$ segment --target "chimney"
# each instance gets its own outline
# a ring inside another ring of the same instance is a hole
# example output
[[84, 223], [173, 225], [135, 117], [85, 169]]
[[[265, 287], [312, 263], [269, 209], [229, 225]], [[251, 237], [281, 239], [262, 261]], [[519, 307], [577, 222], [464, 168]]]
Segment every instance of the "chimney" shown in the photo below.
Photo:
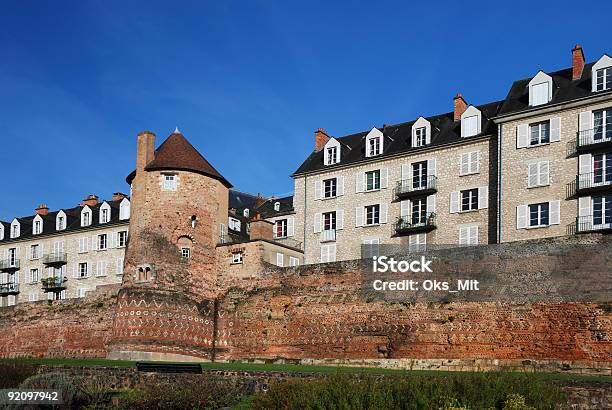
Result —
[[258, 212], [253, 218], [250, 223], [250, 240], [273, 240], [273, 223], [262, 218]]
[[117, 193], [113, 193], [112, 197], [112, 201], [120, 201], [127, 197], [127, 195], [120, 192], [115, 192]]
[[36, 214], [43, 216], [48, 215], [49, 211], [49, 209], [47, 205], [45, 204], [40, 204], [36, 209]]
[[462, 94], [459, 93], [458, 92], [454, 98], [454, 120], [457, 121], [461, 119], [461, 115], [465, 112], [467, 108], [467, 104]]
[[326, 130], [322, 128], [318, 128], [315, 132], [315, 151], [318, 152], [322, 150], [325, 145], [330, 139], [330, 137]]
[[259, 193], [258, 193], [254, 203], [254, 209], [256, 209], [263, 205], [266, 201], [266, 199]]
[[581, 45], [577, 44], [572, 50], [572, 80], [577, 80], [581, 78], [585, 63], [584, 53]]
[[138, 134], [137, 139], [137, 149], [136, 172], [144, 169], [148, 163], [154, 159], [155, 135], [152, 131], [143, 131]]
[[98, 198], [96, 195], [92, 194], [90, 195], [89, 195], [82, 201], [81, 206], [85, 206], [86, 205], [91, 207], [96, 205], [99, 203]]

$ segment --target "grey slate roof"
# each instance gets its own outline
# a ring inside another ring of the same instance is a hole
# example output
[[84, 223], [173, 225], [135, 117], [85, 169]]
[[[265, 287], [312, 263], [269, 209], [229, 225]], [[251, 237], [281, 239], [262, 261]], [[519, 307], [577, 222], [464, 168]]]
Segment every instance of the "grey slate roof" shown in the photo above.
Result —
[[[259, 212], [264, 218], [268, 218], [273, 217], [279, 215], [283, 215], [294, 212], [293, 203], [293, 196], [288, 196], [281, 198], [270, 198], [265, 201], [261, 206], [256, 209], [256, 212]], [[280, 204], [279, 212], [274, 210], [274, 205], [278, 201]]]

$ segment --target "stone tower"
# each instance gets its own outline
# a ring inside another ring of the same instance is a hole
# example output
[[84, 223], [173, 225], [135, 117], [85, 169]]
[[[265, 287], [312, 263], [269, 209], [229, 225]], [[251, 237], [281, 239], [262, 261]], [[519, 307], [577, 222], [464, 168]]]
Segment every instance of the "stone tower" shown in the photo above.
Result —
[[215, 248], [224, 234], [228, 216], [228, 190], [232, 185], [176, 130], [155, 150], [155, 135], [148, 131], [138, 134], [136, 169], [126, 178], [132, 188], [130, 230], [125, 260], [123, 283], [120, 291], [112, 338], [109, 348], [109, 357], [145, 360], [188, 360], [192, 358], [212, 358], [214, 351], [216, 277], [218, 273]]

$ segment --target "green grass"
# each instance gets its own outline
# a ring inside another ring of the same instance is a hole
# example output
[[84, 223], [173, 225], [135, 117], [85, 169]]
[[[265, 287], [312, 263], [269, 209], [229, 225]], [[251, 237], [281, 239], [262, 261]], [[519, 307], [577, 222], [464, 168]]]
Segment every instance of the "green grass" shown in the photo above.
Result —
[[[407, 375], [440, 376], [456, 374], [459, 372], [426, 370], [403, 370], [363, 367], [354, 367], [311, 365], [232, 362], [201, 362], [202, 370], [217, 370], [236, 371], [308, 373], [349, 374], [394, 375]], [[120, 367], [130, 367], [135, 366], [135, 361], [99, 359], [75, 359], [53, 358], [21, 358], [19, 359], [0, 359], [0, 363], [19, 363], [37, 365], [97, 366]], [[612, 376], [600, 375], [586, 375], [567, 373], [538, 373], [534, 376], [547, 380], [579, 380], [612, 382]], [[465, 373], [478, 373], [476, 372], [461, 372]], [[512, 374], [521, 372], [508, 372]]]

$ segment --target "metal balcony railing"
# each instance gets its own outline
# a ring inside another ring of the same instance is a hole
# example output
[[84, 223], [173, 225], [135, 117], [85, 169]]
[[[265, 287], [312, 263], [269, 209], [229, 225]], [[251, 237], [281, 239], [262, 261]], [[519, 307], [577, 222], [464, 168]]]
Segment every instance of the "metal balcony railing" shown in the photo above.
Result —
[[401, 216], [396, 220], [395, 227], [395, 231], [399, 233], [420, 232], [435, 229], [436, 225], [436, 213], [431, 212], [417, 216], [419, 217], [411, 216]]
[[63, 265], [67, 263], [67, 253], [63, 252], [52, 252], [54, 253], [45, 254], [43, 257], [43, 264], [48, 265]]
[[66, 289], [67, 278], [63, 276], [56, 276], [52, 277], [49, 277], [41, 279], [42, 289], [46, 292], [51, 292], [58, 291]]
[[16, 258], [8, 258], [10, 259], [0, 260], [0, 272], [14, 272], [20, 269], [20, 260]]
[[403, 197], [407, 197], [413, 194], [423, 194], [426, 192], [435, 192], [437, 189], [437, 177], [433, 175], [430, 175], [425, 178], [420, 179], [415, 181], [414, 179], [401, 180], [397, 182], [394, 191], [395, 196], [399, 198]]
[[578, 150], [579, 149], [591, 146], [608, 142], [612, 142], [612, 124], [607, 125], [605, 131], [603, 127], [599, 127], [587, 130], [579, 131], [577, 134], [576, 146]]
[[19, 284], [17, 283], [2, 283], [4, 284], [0, 284], [0, 296], [15, 295], [19, 293]]
[[593, 188], [599, 188], [603, 187], [612, 186], [612, 169], [606, 169], [605, 173], [601, 172], [593, 173], [595, 172], [579, 174], [576, 178], [576, 186], [578, 191], [585, 190]]
[[336, 230], [334, 229], [329, 229], [327, 230], [323, 230], [321, 233], [321, 242], [326, 242], [335, 241], [336, 239]]
[[597, 218], [592, 215], [586, 216], [580, 216], [576, 218], [576, 233], [592, 232], [599, 231], [608, 230], [612, 230], [612, 220], [608, 219], [607, 222], [605, 217], [599, 217]]

